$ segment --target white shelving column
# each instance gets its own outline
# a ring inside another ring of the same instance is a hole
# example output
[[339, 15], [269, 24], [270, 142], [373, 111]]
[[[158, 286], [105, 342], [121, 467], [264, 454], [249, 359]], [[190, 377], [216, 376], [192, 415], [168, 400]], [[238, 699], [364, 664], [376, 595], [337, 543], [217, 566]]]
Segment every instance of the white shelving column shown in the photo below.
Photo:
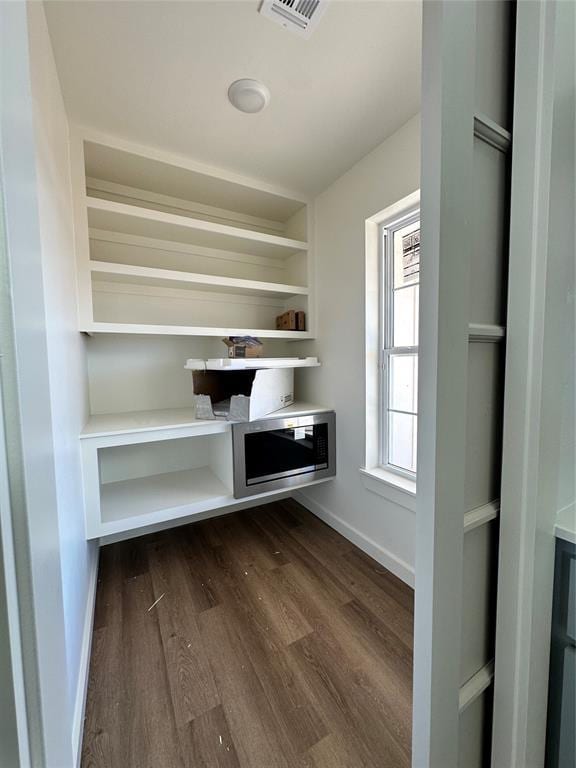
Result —
[[[73, 136], [73, 166], [78, 269], [79, 329], [88, 333], [120, 333], [193, 336], [250, 335], [281, 339], [311, 339], [315, 328], [312, 254], [309, 243], [312, 227], [310, 203], [297, 194], [116, 139], [76, 129]], [[307, 331], [277, 331], [274, 318], [288, 309], [305, 310], [307, 317]]]

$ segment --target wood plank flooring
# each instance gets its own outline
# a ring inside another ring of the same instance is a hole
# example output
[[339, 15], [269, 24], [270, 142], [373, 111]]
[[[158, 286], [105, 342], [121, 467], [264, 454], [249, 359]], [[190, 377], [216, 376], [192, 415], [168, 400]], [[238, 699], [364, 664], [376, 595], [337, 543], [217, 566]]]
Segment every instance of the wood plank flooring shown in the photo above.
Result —
[[82, 757], [82, 768], [401, 768], [410, 766], [413, 604], [412, 590], [293, 500], [287, 500], [102, 548]]

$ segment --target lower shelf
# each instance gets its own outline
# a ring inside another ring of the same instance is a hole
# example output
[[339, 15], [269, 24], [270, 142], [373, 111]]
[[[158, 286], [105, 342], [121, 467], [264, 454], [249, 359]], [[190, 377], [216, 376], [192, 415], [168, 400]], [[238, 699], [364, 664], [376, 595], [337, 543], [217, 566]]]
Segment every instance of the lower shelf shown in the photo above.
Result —
[[[155, 525], [183, 519], [186, 523], [225, 512], [265, 503], [269, 500], [287, 495], [288, 490], [270, 491], [237, 500], [209, 468], [205, 468], [174, 472], [106, 484], [101, 487], [100, 504], [101, 518], [99, 523], [91, 525], [87, 532], [87, 539], [96, 539], [103, 543], [120, 538], [129, 538], [143, 531], [153, 530]], [[299, 488], [326, 482], [334, 478], [326, 478], [302, 484]]]
[[101, 488], [101, 517], [103, 525], [117, 522], [123, 530], [131, 525], [126, 524], [128, 520], [135, 522], [134, 518], [154, 518], [149, 522], [156, 522], [176, 517], [193, 514], [230, 502], [231, 490], [225, 486], [208, 466], [195, 469], [172, 472], [105, 484]]

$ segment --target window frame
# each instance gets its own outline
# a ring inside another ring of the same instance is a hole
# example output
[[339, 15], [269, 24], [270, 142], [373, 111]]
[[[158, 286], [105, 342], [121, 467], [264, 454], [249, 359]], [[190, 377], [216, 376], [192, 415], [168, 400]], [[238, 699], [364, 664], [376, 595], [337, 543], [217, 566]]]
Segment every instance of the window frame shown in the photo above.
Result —
[[[418, 474], [389, 462], [389, 412], [404, 412], [389, 408], [390, 388], [390, 359], [392, 355], [419, 355], [419, 346], [393, 347], [394, 321], [393, 315], [394, 307], [393, 297], [394, 293], [394, 232], [421, 220], [419, 202], [395, 217], [381, 222], [378, 227], [379, 255], [379, 408], [378, 462], [382, 469], [415, 482]], [[418, 427], [418, 412], [416, 411], [416, 427]]]

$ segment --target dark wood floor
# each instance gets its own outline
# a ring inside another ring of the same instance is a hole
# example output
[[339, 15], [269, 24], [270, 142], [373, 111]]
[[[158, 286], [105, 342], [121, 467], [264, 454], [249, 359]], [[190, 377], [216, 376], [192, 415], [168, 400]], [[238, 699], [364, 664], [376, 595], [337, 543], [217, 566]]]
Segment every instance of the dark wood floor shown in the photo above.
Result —
[[295, 502], [284, 501], [102, 548], [83, 749], [82, 768], [387, 768], [410, 766], [413, 605], [412, 590]]

